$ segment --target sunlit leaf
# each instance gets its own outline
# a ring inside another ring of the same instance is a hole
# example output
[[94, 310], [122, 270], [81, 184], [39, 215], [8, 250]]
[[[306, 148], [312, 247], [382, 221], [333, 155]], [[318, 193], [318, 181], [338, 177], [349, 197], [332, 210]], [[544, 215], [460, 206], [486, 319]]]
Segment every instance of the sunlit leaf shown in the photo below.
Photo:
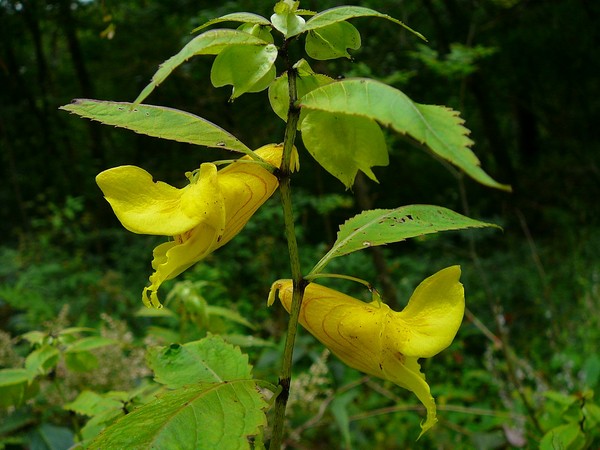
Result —
[[269, 20], [257, 14], [246, 12], [235, 12], [237, 13], [232, 13], [210, 20], [202, 25], [196, 28], [192, 32], [194, 33], [208, 27], [218, 23], [227, 22], [241, 22], [251, 24], [256, 24], [266, 26], [270, 26], [271, 24]]
[[288, 9], [279, 13], [276, 7], [275, 12], [271, 17], [271, 22], [274, 28], [281, 32], [286, 39], [296, 35], [304, 31], [306, 21], [294, 11]]
[[550, 430], [545, 434], [540, 442], [539, 447], [540, 450], [553, 450], [558, 449], [581, 450], [587, 448], [586, 443], [586, 437], [582, 431], [579, 423], [574, 422], [558, 426]]
[[211, 70], [211, 82], [215, 87], [219, 87], [227, 85], [233, 85], [232, 100], [251, 90], [257, 91], [261, 88], [257, 86], [266, 75], [270, 74], [270, 78], [266, 84], [263, 83], [262, 89], [266, 88], [275, 76], [274, 63], [277, 57], [277, 49], [274, 45], [270, 44], [265, 46], [231, 46], [224, 50], [216, 57]]
[[[302, 59], [293, 66], [297, 71], [296, 83], [297, 95], [300, 98], [309, 92], [319, 87], [331, 83], [334, 79], [323, 74], [315, 73], [306, 61]], [[289, 98], [288, 77], [287, 73], [285, 73], [274, 80], [269, 87], [269, 101], [274, 112], [286, 122], [289, 106]], [[298, 125], [299, 130], [302, 122], [309, 110], [302, 110], [300, 114]]]
[[481, 169], [479, 160], [469, 148], [473, 143], [468, 136], [469, 132], [464, 126], [458, 112], [445, 107], [415, 103], [399, 90], [377, 81], [369, 79], [347, 79], [320, 87], [308, 93], [299, 100], [299, 105], [303, 108], [368, 117], [411, 137], [428, 148], [436, 155], [458, 167], [479, 183], [504, 190], [510, 190], [509, 186], [498, 183]]
[[227, 131], [207, 120], [190, 113], [166, 107], [147, 105], [135, 105], [131, 103], [94, 100], [86, 99], [76, 99], [72, 103], [59, 108], [83, 117], [101, 122], [105, 124], [128, 129], [138, 133], [160, 138], [209, 147], [221, 148], [243, 153], [249, 153], [250, 149]]
[[351, 49], [355, 50], [361, 47], [361, 40], [359, 32], [354, 26], [347, 22], [336, 22], [324, 27], [314, 30], [309, 31], [306, 37], [305, 48], [307, 55], [316, 60], [325, 60], [334, 59], [342, 57], [352, 58], [346, 49]]
[[311, 271], [311, 275], [319, 272], [334, 258], [367, 248], [398, 242], [411, 238], [444, 231], [456, 230], [469, 228], [496, 227], [496, 225], [472, 219], [442, 207], [429, 205], [410, 205], [394, 209], [379, 209], [365, 211], [348, 220], [340, 227], [336, 241], [329, 252], [319, 261]]
[[322, 11], [309, 19], [302, 31], [307, 31], [314, 30], [325, 27], [334, 23], [345, 21], [352, 18], [363, 17], [377, 17], [386, 19], [400, 25], [420, 38], [426, 40], [420, 33], [412, 29], [402, 22], [390, 16], [368, 8], [357, 6], [341, 6]]
[[171, 388], [178, 388], [185, 385], [203, 382], [221, 382], [231, 380], [251, 378], [251, 367], [248, 363], [248, 356], [241, 353], [240, 349], [224, 342], [220, 337], [212, 336], [200, 340], [187, 343], [183, 345], [176, 344], [166, 347], [155, 347], [148, 350], [148, 365], [154, 372], [156, 381]]
[[267, 406], [257, 389], [256, 383], [252, 380], [233, 380], [211, 383], [202, 383], [167, 392], [123, 417], [106, 429], [87, 448], [96, 449], [138, 448], [143, 449], [182, 449], [211, 450], [219, 448], [226, 449], [251, 449], [248, 438], [259, 433], [261, 427], [267, 425], [263, 409]]
[[370, 178], [376, 182], [376, 178], [370, 167], [374, 166], [386, 166], [389, 162], [387, 149], [384, 136], [379, 126], [374, 120], [364, 117], [347, 115], [338, 113], [334, 114], [321, 111], [312, 111], [306, 115], [301, 127], [303, 143], [307, 149], [323, 168], [341, 181], [348, 189], [352, 186], [358, 170], [362, 171]]
[[164, 81], [173, 71], [177, 67], [192, 57], [198, 55], [218, 55], [222, 50], [231, 45], [243, 45], [264, 46], [269, 43], [251, 34], [240, 31], [228, 29], [217, 29], [215, 30], [210, 30], [199, 35], [193, 39], [187, 44], [175, 55], [170, 58], [160, 65], [158, 71], [154, 74], [150, 83], [141, 92], [134, 102], [136, 105], [144, 101], [156, 87]]

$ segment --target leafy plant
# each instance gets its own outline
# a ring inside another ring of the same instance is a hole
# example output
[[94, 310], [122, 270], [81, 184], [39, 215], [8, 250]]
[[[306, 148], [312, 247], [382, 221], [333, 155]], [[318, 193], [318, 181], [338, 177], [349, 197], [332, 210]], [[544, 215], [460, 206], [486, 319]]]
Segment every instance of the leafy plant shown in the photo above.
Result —
[[[450, 345], [462, 318], [464, 299], [458, 266], [446, 269], [427, 279], [416, 289], [413, 302], [400, 314], [390, 310], [370, 284], [351, 275], [323, 272], [331, 260], [357, 251], [443, 231], [494, 226], [432, 205], [409, 205], [390, 210], [366, 210], [342, 224], [332, 248], [307, 273], [301, 268], [292, 203], [291, 179], [304, 155], [295, 146], [298, 130], [304, 147], [322, 168], [351, 189], [359, 171], [376, 182], [373, 167], [389, 165], [384, 127], [401, 134], [439, 159], [460, 170], [482, 185], [505, 190], [511, 189], [491, 178], [480, 166], [459, 113], [449, 108], [416, 103], [400, 90], [367, 78], [337, 80], [314, 71], [306, 59], [290, 60], [291, 50], [303, 37], [306, 56], [318, 62], [347, 57], [361, 45], [360, 32], [348, 20], [360, 17], [383, 19], [401, 26], [420, 40], [422, 36], [395, 18], [365, 7], [342, 6], [317, 13], [300, 9], [298, 1], [284, 0], [277, 3], [270, 19], [251, 13], [233, 13], [211, 20], [194, 31], [203, 31], [160, 67], [133, 103], [79, 99], [61, 109], [89, 119], [155, 137], [243, 154], [239, 159], [206, 163], [185, 175], [189, 183], [181, 189], [156, 181], [143, 169], [125, 165], [102, 172], [96, 180], [123, 226], [136, 233], [167, 236], [171, 239], [155, 248], [149, 287], [143, 288], [143, 301], [148, 307], [162, 308], [158, 293], [161, 283], [175, 277], [234, 238], [266, 200], [278, 189], [292, 275], [280, 297], [290, 315], [278, 384], [254, 378], [246, 356], [216, 336], [151, 350], [149, 361], [162, 392], [121, 416], [119, 404], [132, 398], [82, 397], [69, 407], [94, 418], [83, 443], [90, 448], [138, 447], [231, 448], [261, 448], [266, 440], [274, 450], [282, 446], [297, 326], [299, 321], [348, 365], [413, 391], [427, 407], [427, 419], [422, 425], [422, 434], [436, 422], [435, 404], [416, 358], [432, 356]], [[203, 55], [215, 56], [209, 79], [215, 87], [232, 86], [231, 101], [249, 93], [267, 91], [272, 111], [286, 122], [282, 143], [265, 144], [255, 151], [218, 125], [188, 112], [143, 103], [169, 75], [189, 58]], [[343, 317], [328, 309], [332, 304], [314, 310], [314, 279], [332, 277], [358, 281], [373, 291], [373, 302], [368, 305], [334, 290], [324, 296], [351, 306], [344, 309]], [[185, 307], [197, 320], [205, 320], [207, 309], [200, 297], [189, 296]], [[44, 368], [54, 357], [50, 347], [48, 358], [41, 351], [35, 367]], [[237, 29], [204, 29], [225, 22], [241, 23]], [[343, 423], [343, 399], [334, 404], [333, 414]], [[74, 363], [86, 364], [85, 353], [71, 351]], [[453, 316], [447, 321], [443, 313], [451, 297]], [[391, 342], [374, 346], [382, 332]], [[285, 66], [284, 73], [277, 77], [277, 60]], [[435, 327], [440, 339], [426, 338]], [[337, 331], [321, 334], [325, 328]]]

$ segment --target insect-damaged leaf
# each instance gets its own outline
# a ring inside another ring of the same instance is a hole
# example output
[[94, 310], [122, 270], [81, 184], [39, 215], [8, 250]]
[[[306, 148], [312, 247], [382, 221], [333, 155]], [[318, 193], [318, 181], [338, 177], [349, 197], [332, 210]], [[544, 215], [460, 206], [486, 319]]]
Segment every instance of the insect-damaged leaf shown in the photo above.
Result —
[[331, 249], [317, 264], [312, 270], [311, 274], [319, 273], [333, 258], [374, 246], [378, 246], [403, 241], [403, 240], [437, 232], [470, 228], [497, 227], [497, 225], [483, 222], [469, 218], [446, 208], [429, 205], [411, 205], [393, 209], [379, 209], [365, 211], [348, 220], [340, 227], [336, 241]]

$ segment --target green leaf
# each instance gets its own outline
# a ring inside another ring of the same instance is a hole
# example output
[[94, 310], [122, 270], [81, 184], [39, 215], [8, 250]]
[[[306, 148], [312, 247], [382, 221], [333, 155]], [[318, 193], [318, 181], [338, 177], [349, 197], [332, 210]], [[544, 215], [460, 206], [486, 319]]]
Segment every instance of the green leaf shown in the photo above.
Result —
[[37, 384], [30, 384], [32, 376], [31, 372], [29, 370], [20, 368], [14, 369], [0, 369], [0, 407], [18, 406], [36, 392]]
[[257, 328], [250, 322], [242, 316], [237, 312], [229, 308], [211, 305], [207, 305], [206, 310], [208, 316], [219, 316], [223, 318], [231, 321], [245, 326], [251, 329]]
[[309, 31], [306, 37], [305, 44], [305, 48], [307, 55], [316, 60], [326, 60], [344, 57], [351, 59], [351, 55], [348, 53], [347, 49], [357, 50], [361, 45], [361, 41], [360, 34], [354, 26], [347, 22], [336, 22], [324, 27], [314, 30]]
[[341, 181], [348, 189], [352, 186], [358, 170], [362, 170], [370, 178], [376, 182], [376, 178], [370, 167], [374, 166], [386, 166], [389, 162], [387, 149], [384, 136], [380, 128], [374, 120], [364, 117], [341, 114], [335, 114], [319, 111], [312, 111], [306, 115], [301, 127], [303, 143], [307, 149], [323, 168]]
[[81, 99], [76, 99], [70, 104], [59, 108], [86, 118], [101, 122], [105, 124], [128, 129], [138, 133], [160, 138], [209, 147], [222, 148], [246, 154], [250, 153], [250, 149], [228, 132], [216, 125], [202, 118], [187, 112], [161, 106], [143, 105], [135, 106], [131, 103]]
[[28, 448], [34, 450], [59, 450], [71, 448], [74, 443], [74, 436], [72, 431], [65, 427], [60, 427], [47, 423], [42, 423], [41, 425], [29, 433], [29, 443]]
[[267, 423], [263, 410], [267, 405], [258, 391], [254, 380], [234, 380], [229, 382], [203, 383], [164, 393], [155, 400], [138, 408], [120, 419], [114, 424], [103, 431], [90, 445], [90, 449], [136, 448], [141, 449], [182, 449], [211, 450], [219, 448], [226, 449], [250, 449], [248, 437], [256, 435], [261, 427]]
[[251, 24], [255, 24], [265, 26], [270, 26], [271, 24], [269, 20], [257, 14], [245, 12], [235, 12], [237, 13], [232, 13], [210, 20], [202, 25], [194, 29], [191, 33], [194, 33], [212, 25], [219, 23], [226, 22], [241, 22]]
[[365, 211], [346, 221], [339, 229], [336, 241], [329, 252], [320, 260], [310, 273], [317, 274], [334, 258], [367, 248], [398, 242], [411, 238], [433, 233], [470, 228], [497, 227], [496, 225], [475, 220], [442, 207], [429, 205], [410, 205], [394, 209], [379, 209]]
[[426, 40], [423, 35], [412, 29], [402, 22], [390, 16], [368, 8], [357, 6], [341, 6], [325, 10], [313, 16], [307, 21], [303, 31], [307, 31], [314, 30], [328, 26], [334, 23], [345, 21], [352, 18], [373, 16], [386, 19], [395, 23], [403, 27], [420, 38]]
[[79, 352], [92, 350], [94, 349], [118, 344], [117, 340], [100, 336], [90, 336], [78, 340], [73, 343], [67, 347], [66, 352], [67, 353]]
[[90, 371], [97, 368], [99, 364], [96, 356], [88, 351], [77, 351], [77, 352], [64, 353], [65, 362], [68, 369], [74, 372], [85, 372]]
[[[271, 44], [264, 46], [231, 46], [221, 52], [214, 61], [211, 71], [211, 82], [215, 87], [219, 87], [227, 85], [233, 85], [232, 100], [247, 92], [252, 92], [261, 90], [267, 87], [275, 76], [274, 63], [277, 57], [277, 48]], [[271, 76], [267, 84], [262, 79], [267, 75]]]
[[122, 402], [88, 390], [81, 392], [72, 402], [62, 405], [64, 409], [75, 412], [81, 415], [94, 416], [108, 409], [112, 410], [116, 409], [120, 410], [123, 406]]
[[276, 12], [270, 17], [273, 27], [282, 33], [286, 39], [290, 37], [294, 36], [303, 32], [305, 27], [306, 21], [294, 11], [289, 9], [279, 12], [276, 8]]
[[59, 356], [59, 351], [56, 347], [48, 345], [44, 345], [28, 355], [25, 361], [25, 368], [35, 375], [43, 375], [48, 373], [51, 369], [55, 367], [58, 362]]
[[575, 450], [581, 450], [585, 448], [586, 439], [578, 423], [568, 423], [552, 429], [545, 434], [540, 442], [539, 450], [552, 450], [556, 449]]
[[234, 45], [243, 45], [264, 46], [269, 43], [257, 37], [241, 31], [226, 29], [217, 29], [208, 31], [199, 35], [193, 39], [187, 44], [175, 55], [170, 58], [160, 65], [158, 70], [153, 76], [150, 82], [141, 92], [134, 102], [135, 105], [139, 104], [144, 101], [156, 87], [164, 81], [173, 71], [173, 70], [186, 61], [196, 55], [216, 55], [229, 46]]
[[423, 105], [412, 102], [403, 92], [377, 81], [368, 79], [348, 79], [326, 85], [312, 91], [300, 98], [299, 105], [303, 108], [368, 117], [394, 129], [400, 133], [408, 135], [427, 147], [436, 155], [460, 168], [476, 181], [487, 186], [506, 190], [510, 190], [509, 186], [498, 183], [481, 169], [479, 160], [469, 148], [473, 143], [468, 137], [469, 132], [463, 125], [464, 121], [459, 117], [459, 113], [449, 108], [432, 105]]
[[[315, 73], [305, 60], [303, 58], [293, 66], [297, 70], [296, 85], [298, 98], [300, 98], [309, 92], [319, 87], [333, 82], [334, 79], [322, 74]], [[289, 108], [289, 99], [288, 76], [286, 72], [283, 75], [275, 79], [269, 87], [269, 101], [274, 112], [286, 122]], [[299, 130], [302, 123], [309, 110], [302, 110], [300, 114], [298, 125]]]
[[32, 331], [30, 332], [25, 333], [20, 337], [23, 339], [27, 340], [29, 343], [34, 344], [41, 344], [48, 336], [48, 334], [40, 331]]
[[177, 388], [195, 383], [206, 382], [219, 382], [240, 379], [251, 379], [251, 367], [248, 363], [248, 356], [241, 353], [240, 349], [226, 343], [219, 336], [210, 336], [200, 340], [187, 343], [183, 345], [175, 344], [168, 347], [156, 347], [149, 349], [147, 357], [149, 367], [154, 371], [156, 381], [171, 388]]

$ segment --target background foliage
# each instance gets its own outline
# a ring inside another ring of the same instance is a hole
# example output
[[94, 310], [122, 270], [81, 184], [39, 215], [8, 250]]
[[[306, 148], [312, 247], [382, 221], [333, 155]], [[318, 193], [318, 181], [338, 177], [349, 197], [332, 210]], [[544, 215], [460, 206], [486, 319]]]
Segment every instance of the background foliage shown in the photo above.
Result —
[[[426, 45], [390, 23], [356, 18], [364, 44], [351, 61], [315, 62], [312, 67], [333, 77], [368, 75], [401, 89], [417, 102], [444, 104], [462, 112], [485, 168], [495, 179], [513, 186], [513, 194], [492, 191], [455, 175], [392, 133], [386, 135], [390, 148], [390, 168], [376, 168], [377, 188], [361, 176], [351, 191], [318, 168], [306, 152], [301, 154], [305, 177], [295, 180], [301, 248], [307, 266], [332, 243], [339, 224], [364, 207], [392, 208], [409, 202], [438, 204], [504, 226], [504, 234], [486, 230], [440, 235], [331, 261], [330, 270], [350, 271], [374, 282], [391, 305], [402, 306], [419, 280], [448, 265], [462, 264], [469, 312], [453, 346], [424, 367], [439, 405], [440, 425], [417, 444], [425, 448], [482, 448], [537, 447], [547, 429], [599, 420], [591, 392], [598, 391], [600, 376], [599, 333], [600, 301], [599, 227], [600, 165], [598, 56], [600, 7], [596, 2], [559, 0], [544, 2], [520, 0], [382, 1], [303, 1], [301, 7], [318, 10], [344, 3], [371, 7], [401, 19], [430, 39]], [[227, 334], [229, 341], [248, 350], [256, 377], [275, 379], [284, 321], [284, 310], [263, 308], [269, 281], [288, 276], [280, 257], [286, 250], [276, 198], [262, 208], [234, 243], [190, 271], [173, 289], [169, 304], [177, 316], [153, 317], [139, 313], [140, 293], [149, 272], [150, 250], [157, 241], [123, 231], [93, 181], [101, 169], [120, 164], [137, 164], [166, 181], [179, 180], [191, 163], [220, 157], [218, 151], [167, 142], [78, 120], [56, 110], [76, 97], [132, 101], [160, 64], [190, 39], [189, 31], [213, 17], [236, 11], [253, 11], [269, 17], [273, 2], [243, 0], [226, 2], [134, 0], [130, 1], [0, 0], [0, 219], [0, 368], [21, 367], [32, 349], [31, 341], [18, 336], [36, 329], [55, 337], [68, 326], [93, 327], [95, 336], [119, 340], [119, 346], [99, 346], [92, 351], [97, 361], [78, 371], [65, 359], [51, 360], [41, 372], [39, 391], [22, 409], [0, 411], [0, 446], [46, 448], [44, 442], [71, 442], [86, 418], [62, 408], [86, 387], [99, 392], [130, 392], [151, 375], [142, 355], [145, 345], [192, 341], [210, 332]], [[327, 354], [306, 334], [297, 345], [298, 374], [289, 419], [291, 445], [310, 447], [405, 448], [414, 445], [419, 415], [402, 412], [413, 407], [410, 396], [349, 369]], [[229, 104], [230, 89], [213, 89], [208, 82], [211, 59], [197, 58], [180, 68], [152, 95], [151, 102], [193, 112], [222, 125], [254, 148], [282, 136], [283, 122], [274, 115], [266, 118], [267, 95], [246, 95]], [[349, 293], [353, 287], [340, 281], [331, 284]]]

